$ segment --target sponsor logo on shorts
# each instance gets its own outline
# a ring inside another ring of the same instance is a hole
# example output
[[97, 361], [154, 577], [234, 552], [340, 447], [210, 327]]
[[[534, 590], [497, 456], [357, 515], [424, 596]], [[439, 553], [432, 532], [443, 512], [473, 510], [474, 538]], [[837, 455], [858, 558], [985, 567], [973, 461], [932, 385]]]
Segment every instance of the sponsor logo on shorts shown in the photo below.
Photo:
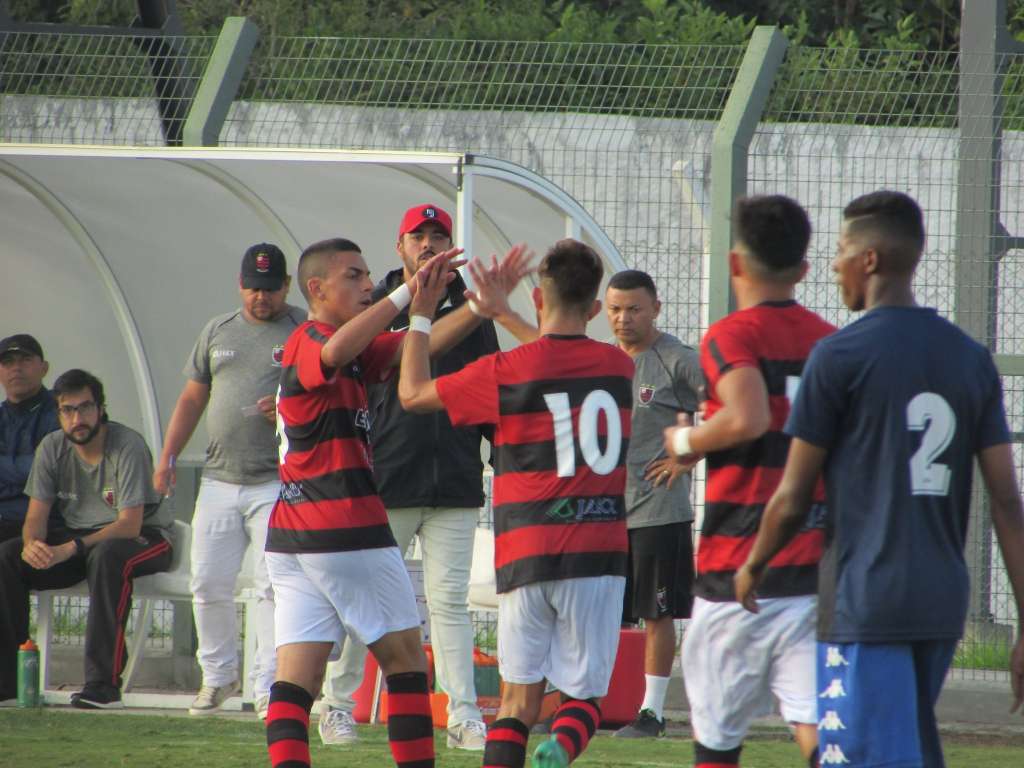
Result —
[[619, 519], [621, 516], [620, 507], [615, 497], [588, 497], [586, 498], [565, 498], [558, 501], [547, 511], [547, 516], [562, 521], [598, 521]]
[[638, 393], [640, 405], [647, 406], [652, 402], [656, 391], [656, 387], [649, 385], [640, 385]]
[[841, 720], [837, 712], [833, 710], [827, 710], [820, 721], [818, 726], [820, 730], [830, 731], [845, 730], [845, 726]]
[[293, 502], [303, 496], [303, 491], [301, 482], [289, 482], [282, 485], [280, 492], [280, 499], [286, 502]]
[[657, 610], [659, 614], [664, 614], [668, 612], [668, 593], [666, 587], [658, 587], [656, 594], [656, 600]]
[[845, 755], [839, 745], [835, 744], [828, 744], [820, 756], [820, 765], [832, 765], [849, 764], [850, 760]]
[[828, 686], [823, 692], [819, 694], [819, 698], [835, 699], [845, 697], [846, 693], [841, 679], [836, 678], [832, 680]]
[[826, 657], [825, 666], [828, 668], [832, 668], [842, 666], [848, 666], [848, 663], [842, 654], [840, 648], [836, 646], [828, 646], [826, 650]]
[[272, 365], [275, 367], [281, 367], [283, 361], [284, 351], [284, 345], [275, 345], [272, 350]]
[[112, 508], [115, 508], [115, 492], [114, 488], [109, 486], [103, 488], [102, 493], [102, 497], [106, 504]]

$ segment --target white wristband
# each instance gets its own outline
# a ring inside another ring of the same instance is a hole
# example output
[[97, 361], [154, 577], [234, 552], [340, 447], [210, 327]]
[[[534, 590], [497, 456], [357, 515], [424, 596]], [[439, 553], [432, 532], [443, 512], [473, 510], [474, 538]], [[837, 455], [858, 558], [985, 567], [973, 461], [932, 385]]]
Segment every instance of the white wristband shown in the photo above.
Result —
[[389, 294], [387, 298], [394, 304], [398, 311], [402, 311], [411, 302], [411, 293], [408, 284], [404, 283]]
[[409, 331], [417, 331], [425, 334], [429, 336], [431, 331], [432, 323], [431, 319], [420, 315], [412, 315], [410, 318]]
[[690, 444], [690, 433], [693, 427], [684, 427], [676, 430], [673, 436], [673, 449], [678, 457], [688, 456], [693, 452]]
[[482, 317], [482, 315], [477, 304], [473, 299], [468, 299], [468, 305], [471, 312], [478, 317]]

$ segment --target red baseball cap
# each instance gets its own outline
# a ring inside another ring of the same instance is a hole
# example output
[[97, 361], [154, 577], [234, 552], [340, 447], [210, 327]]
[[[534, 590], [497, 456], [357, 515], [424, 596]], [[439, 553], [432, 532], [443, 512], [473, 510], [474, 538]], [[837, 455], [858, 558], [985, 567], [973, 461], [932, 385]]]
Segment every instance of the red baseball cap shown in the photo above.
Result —
[[450, 215], [440, 207], [432, 204], [422, 204], [411, 208], [406, 211], [401, 222], [398, 235], [399, 240], [405, 234], [413, 231], [426, 222], [431, 221], [436, 223], [442, 227], [450, 238], [452, 234], [452, 220]]

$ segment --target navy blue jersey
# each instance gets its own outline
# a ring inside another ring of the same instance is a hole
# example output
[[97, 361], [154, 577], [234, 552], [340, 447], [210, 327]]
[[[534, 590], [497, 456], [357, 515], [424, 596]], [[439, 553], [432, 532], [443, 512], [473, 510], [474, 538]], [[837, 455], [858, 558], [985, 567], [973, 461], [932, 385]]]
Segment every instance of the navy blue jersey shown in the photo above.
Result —
[[881, 306], [819, 343], [809, 358], [785, 432], [828, 450], [825, 471], [828, 514], [825, 551], [819, 566], [819, 639], [828, 642], [902, 642], [960, 637], [968, 604], [968, 575], [963, 554], [970, 503], [973, 457], [979, 450], [1009, 441], [1000, 381], [990, 353], [930, 308]]

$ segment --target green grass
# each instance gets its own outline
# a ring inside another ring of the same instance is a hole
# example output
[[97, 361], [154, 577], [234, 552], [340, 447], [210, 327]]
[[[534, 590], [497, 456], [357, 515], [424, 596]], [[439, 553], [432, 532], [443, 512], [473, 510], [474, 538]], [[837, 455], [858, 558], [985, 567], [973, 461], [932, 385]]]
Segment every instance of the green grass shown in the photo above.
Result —
[[[58, 709], [24, 710], [0, 709], [0, 768], [43, 766], [47, 768], [205, 768], [250, 768], [270, 765], [266, 753], [263, 726], [254, 718], [234, 717], [198, 719], [174, 715], [86, 712]], [[672, 738], [651, 742], [619, 741], [601, 733], [577, 764], [591, 767], [652, 766], [679, 768], [692, 764], [692, 745], [688, 739]], [[977, 734], [965, 737], [945, 737], [947, 768], [1000, 768], [1024, 764], [1024, 737], [1004, 734]], [[310, 731], [314, 766], [385, 768], [392, 765], [384, 726], [360, 727], [360, 743], [350, 747], [321, 747], [315, 728]], [[760, 733], [745, 746], [743, 764], [751, 768], [789, 768], [802, 764], [795, 747], [782, 732]], [[442, 733], [437, 731], [438, 765], [466, 768], [480, 765], [480, 754], [445, 749]]]
[[967, 669], [996, 670], [1006, 671], [1010, 669], [1011, 648], [1008, 644], [996, 642], [976, 642], [963, 642], [957, 648], [953, 662], [953, 667]]

